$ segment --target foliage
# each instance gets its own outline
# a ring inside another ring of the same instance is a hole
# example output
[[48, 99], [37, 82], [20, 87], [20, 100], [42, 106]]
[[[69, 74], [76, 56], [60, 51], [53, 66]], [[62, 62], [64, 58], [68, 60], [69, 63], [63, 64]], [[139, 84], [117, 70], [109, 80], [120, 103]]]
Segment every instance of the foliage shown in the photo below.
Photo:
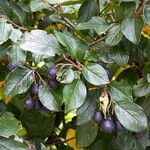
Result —
[[100, 149], [105, 150], [109, 149], [120, 150], [142, 150], [150, 148], [149, 129], [150, 67], [150, 0], [115, 0], [111, 1], [107, 0], [52, 0], [0, 0], [0, 145], [1, 149], [19, 150], [30, 149], [44, 150], [49, 149], [68, 150], [72, 148], [76, 150], [96, 150]]

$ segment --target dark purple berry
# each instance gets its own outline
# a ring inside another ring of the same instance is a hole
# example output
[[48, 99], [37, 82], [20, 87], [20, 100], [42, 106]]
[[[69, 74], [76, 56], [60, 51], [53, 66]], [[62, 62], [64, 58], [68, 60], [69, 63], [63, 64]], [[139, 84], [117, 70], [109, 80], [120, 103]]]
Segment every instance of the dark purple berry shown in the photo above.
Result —
[[78, 117], [74, 116], [71, 121], [71, 124], [75, 129], [77, 125], [77, 118]]
[[39, 84], [34, 84], [31, 89], [31, 96], [33, 97], [38, 95], [39, 88]]
[[53, 88], [53, 89], [57, 89], [58, 88], [60, 84], [56, 79], [54, 80], [48, 79], [48, 82], [49, 86]]
[[50, 112], [51, 111], [44, 106], [42, 106], [42, 110], [46, 112]]
[[48, 70], [48, 78], [54, 80], [56, 79], [57, 69], [55, 66], [51, 66]]
[[100, 123], [99, 124], [103, 121], [104, 117], [103, 113], [100, 111], [96, 111], [93, 116], [94, 117], [92, 117], [94, 122], [96, 123]]
[[140, 133], [133, 133], [134, 137], [138, 140], [143, 138], [144, 134], [143, 132], [138, 132]]
[[33, 99], [28, 97], [28, 99], [27, 97], [24, 102], [24, 106], [26, 109], [30, 109], [28, 110], [34, 109], [36, 103], [34, 99], [33, 101]]
[[40, 99], [35, 99], [35, 107], [33, 107], [37, 110], [43, 109], [42, 108], [42, 103], [38, 100]]
[[103, 133], [115, 133], [116, 131], [115, 125], [114, 124], [112, 120], [108, 119], [104, 119], [101, 123], [101, 129]]
[[114, 122], [114, 118], [112, 116], [108, 116], [107, 119], [112, 120], [110, 121]]
[[119, 132], [123, 131], [124, 127], [123, 126], [120, 122], [120, 121], [116, 119], [114, 122], [115, 125], [118, 132], [119, 130]]
[[6, 68], [7, 71], [10, 72], [15, 68], [15, 65], [14, 65], [10, 63], [10, 64], [7, 65]]
[[113, 76], [113, 75], [112, 71], [108, 68], [105, 68], [105, 70], [107, 73], [109, 79], [111, 80]]
[[98, 63], [98, 64], [105, 68], [106, 65], [107, 64], [100, 60], [96, 62]]

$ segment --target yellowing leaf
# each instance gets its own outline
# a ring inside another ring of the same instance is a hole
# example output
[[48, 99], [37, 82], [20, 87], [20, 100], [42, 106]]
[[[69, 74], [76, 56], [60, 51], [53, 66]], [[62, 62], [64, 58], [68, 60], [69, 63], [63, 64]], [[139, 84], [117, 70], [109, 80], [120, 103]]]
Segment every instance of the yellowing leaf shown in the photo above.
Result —
[[0, 88], [3, 87], [3, 86], [5, 82], [4, 80], [2, 81], [0, 81]]
[[59, 23], [56, 24], [57, 29], [61, 30], [64, 29], [65, 26], [63, 24]]
[[[68, 129], [66, 136], [66, 140], [68, 140], [67, 142], [68, 146], [69, 146], [75, 150], [82, 150], [80, 149], [76, 146], [75, 130], [70, 128], [71, 129]], [[69, 139], [70, 139], [71, 140], [69, 140]]]
[[146, 38], [150, 39], [150, 26], [148, 25], [147, 25], [143, 27], [141, 34]]
[[4, 101], [7, 105], [10, 101], [11, 103], [12, 97], [11, 96], [4, 96]]
[[4, 89], [0, 88], [0, 100], [4, 99], [3, 98], [3, 90]]

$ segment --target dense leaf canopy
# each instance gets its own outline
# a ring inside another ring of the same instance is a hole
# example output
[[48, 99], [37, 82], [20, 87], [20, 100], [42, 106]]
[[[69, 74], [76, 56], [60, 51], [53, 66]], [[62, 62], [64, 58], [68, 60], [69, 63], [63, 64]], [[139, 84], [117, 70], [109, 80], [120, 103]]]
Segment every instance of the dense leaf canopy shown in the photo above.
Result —
[[150, 4], [150, 0], [46, 0], [0, 0], [0, 149], [7, 150], [23, 150], [27, 149], [32, 150], [44, 150], [48, 149], [57, 150], [68, 150], [72, 149], [77, 150], [142, 150], [150, 148], [149, 132], [150, 104]]

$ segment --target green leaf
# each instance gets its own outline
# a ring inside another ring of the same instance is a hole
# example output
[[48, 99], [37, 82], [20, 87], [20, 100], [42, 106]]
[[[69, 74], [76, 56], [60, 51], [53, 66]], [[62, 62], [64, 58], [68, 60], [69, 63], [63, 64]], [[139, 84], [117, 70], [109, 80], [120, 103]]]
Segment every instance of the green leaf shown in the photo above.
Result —
[[101, 65], [96, 64], [92, 64], [90, 65], [84, 66], [82, 70], [82, 73], [86, 80], [90, 83], [94, 85], [100, 86], [99, 85], [109, 84], [109, 81], [108, 76], [105, 70]]
[[144, 10], [144, 17], [146, 24], [149, 24], [150, 26], [150, 4], [146, 4], [148, 5], [145, 5]]
[[18, 94], [25, 93], [30, 87], [33, 81], [32, 70], [28, 69], [29, 68], [18, 66], [20, 67], [15, 68], [9, 75], [6, 80], [6, 83], [4, 87], [4, 93], [7, 97], [9, 95], [14, 96]]
[[44, 106], [48, 109], [52, 111], [56, 111], [60, 110], [60, 107], [52, 94], [51, 95], [50, 87], [46, 85], [41, 85], [39, 88], [39, 92], [38, 93], [39, 99]]
[[122, 80], [121, 82], [112, 82], [109, 87], [109, 91], [114, 101], [115, 99], [116, 103], [118, 101], [133, 101], [132, 88], [128, 82]]
[[114, 144], [117, 144], [117, 148], [119, 149], [128, 150], [132, 150], [133, 148], [133, 146], [136, 140], [137, 139], [133, 138], [133, 134], [131, 132], [124, 130], [123, 132], [119, 132], [117, 135], [117, 136], [116, 140]]
[[31, 0], [30, 3], [30, 8], [32, 12], [40, 11], [40, 10], [49, 8], [49, 5], [42, 0]]
[[12, 25], [7, 23], [6, 20], [2, 19], [0, 19], [0, 32], [1, 30], [0, 37], [0, 44], [4, 43], [5, 42], [10, 38], [12, 41], [12, 42], [16, 43], [20, 37], [21, 37], [22, 33], [20, 30], [13, 28], [13, 26]]
[[51, 34], [47, 34], [45, 31], [41, 30], [33, 30], [30, 32], [26, 32], [24, 36], [21, 41], [20, 45], [21, 49], [25, 50], [26, 51], [30, 51], [30, 52], [42, 55], [51, 56], [55, 56], [56, 53], [59, 53], [60, 47], [58, 42], [56, 38]]
[[91, 0], [85, 0], [83, 4], [81, 6], [79, 10], [79, 22], [85, 22], [89, 21], [92, 17], [98, 13], [97, 11], [98, 9], [97, 10], [97, 5], [95, 1]]
[[77, 54], [78, 48], [79, 48], [76, 40], [72, 37], [68, 35], [67, 35], [64, 33], [59, 32], [55, 30], [55, 35], [58, 40], [62, 45], [66, 47], [69, 53], [73, 58], [77, 58]]
[[28, 149], [28, 145], [27, 144], [16, 141], [12, 140], [14, 139], [9, 139], [1, 137], [0, 138], [0, 149], [3, 150], [27, 150]]
[[25, 110], [25, 112], [24, 110], [20, 116], [20, 119], [23, 123], [26, 129], [29, 136], [34, 138], [35, 136], [35, 138], [39, 137], [40, 138], [44, 138], [44, 139], [51, 135], [51, 134], [54, 130], [55, 120], [54, 114], [50, 113], [46, 116], [47, 115], [42, 115], [41, 112], [35, 111]]
[[75, 74], [73, 70], [69, 68], [70, 69], [66, 69], [62, 71], [57, 73], [57, 77], [60, 82], [63, 83], [67, 84], [71, 83], [74, 79], [75, 78]]
[[129, 101], [118, 101], [115, 106], [115, 112], [118, 119], [121, 123], [126, 129], [131, 131], [134, 132], [140, 132], [146, 129], [147, 127], [147, 118], [143, 111], [143, 109], [141, 107], [134, 103]]
[[13, 11], [9, 4], [8, 0], [3, 1], [5, 0], [0, 0], [0, 5], [1, 3], [0, 8], [0, 14], [1, 14], [11, 17], [13, 12]]
[[97, 52], [95, 51], [90, 50], [86, 52], [84, 58], [85, 59], [89, 61], [92, 61], [97, 62]]
[[93, 17], [92, 19], [87, 22], [81, 23], [79, 23], [76, 27], [77, 30], [92, 30], [92, 29], [96, 31], [96, 33], [100, 35], [106, 32], [111, 26], [111, 25], [106, 22], [104, 18], [98, 17]]
[[88, 93], [84, 104], [77, 110], [77, 125], [80, 125], [87, 122], [91, 120], [91, 119], [94, 114], [96, 107], [96, 101], [99, 97], [99, 92], [95, 91], [97, 92], [93, 91], [92, 91]]
[[79, 108], [85, 101], [85, 100], [87, 93], [86, 87], [82, 81], [78, 79], [74, 80], [71, 84], [67, 85], [66, 84], [63, 90], [63, 100], [65, 104], [65, 112], [68, 112], [75, 109]]
[[22, 32], [20, 30], [12, 28], [12, 30], [9, 38], [10, 38], [12, 42], [17, 43], [17, 42], [20, 38], [22, 36]]
[[123, 35], [121, 31], [121, 29], [119, 25], [112, 27], [109, 31], [106, 37], [106, 44], [112, 46], [117, 45], [122, 39]]
[[15, 64], [17, 64], [19, 62], [25, 62], [26, 58], [26, 52], [21, 49], [18, 45], [11, 45], [10, 48], [9, 48], [7, 53], [9, 58], [10, 63]]
[[141, 32], [144, 24], [142, 18], [140, 17], [136, 18], [126, 18], [122, 23], [122, 24], [121, 28], [123, 33], [126, 38], [134, 44], [138, 44], [140, 40]]
[[18, 129], [19, 131], [22, 127], [21, 122], [16, 119], [13, 114], [9, 112], [6, 112], [1, 115], [0, 116], [0, 136], [7, 138], [8, 138], [13, 135], [16, 136], [17, 136]]
[[138, 80], [138, 84], [134, 86], [133, 91], [135, 96], [140, 97], [150, 94], [150, 84], [147, 80], [146, 78], [142, 78]]
[[69, 33], [62, 33], [55, 30], [55, 32], [54, 33], [57, 39], [63, 46], [67, 48], [67, 50], [72, 58], [77, 59], [83, 59], [85, 51], [89, 48], [88, 47], [86, 43], [80, 40], [76, 39], [75, 39], [73, 35]]
[[77, 127], [76, 131], [76, 135], [77, 145], [79, 148], [83, 148], [88, 146], [92, 143], [93, 143], [97, 135], [98, 129], [98, 127], [94, 122], [90, 121], [86, 123], [81, 125], [82, 126]]
[[128, 17], [128, 18], [132, 16], [134, 14], [136, 6], [135, 2], [125, 3], [127, 2], [123, 2], [118, 5], [117, 6], [115, 9], [114, 15], [116, 20], [120, 22], [121, 23], [124, 19]]
[[102, 42], [99, 43], [95, 46], [97, 53], [99, 59], [106, 63], [113, 63], [114, 62], [111, 55], [111, 50], [112, 50], [110, 46], [106, 45], [106, 43], [102, 41]]
[[118, 46], [114, 47], [111, 51], [111, 55], [113, 59], [119, 66], [124, 67], [127, 65], [129, 59], [129, 55], [127, 51], [124, 49], [120, 47], [116, 47]]
[[18, 17], [20, 22], [23, 23], [25, 19], [26, 15], [25, 17], [25, 13], [21, 7], [14, 2], [13, 1], [9, 1], [9, 4], [13, 11]]
[[148, 73], [147, 76], [147, 80], [150, 84], [150, 73]]
[[8, 40], [11, 34], [13, 27], [11, 24], [7, 24], [5, 20], [1, 19], [0, 20], [0, 45]]

